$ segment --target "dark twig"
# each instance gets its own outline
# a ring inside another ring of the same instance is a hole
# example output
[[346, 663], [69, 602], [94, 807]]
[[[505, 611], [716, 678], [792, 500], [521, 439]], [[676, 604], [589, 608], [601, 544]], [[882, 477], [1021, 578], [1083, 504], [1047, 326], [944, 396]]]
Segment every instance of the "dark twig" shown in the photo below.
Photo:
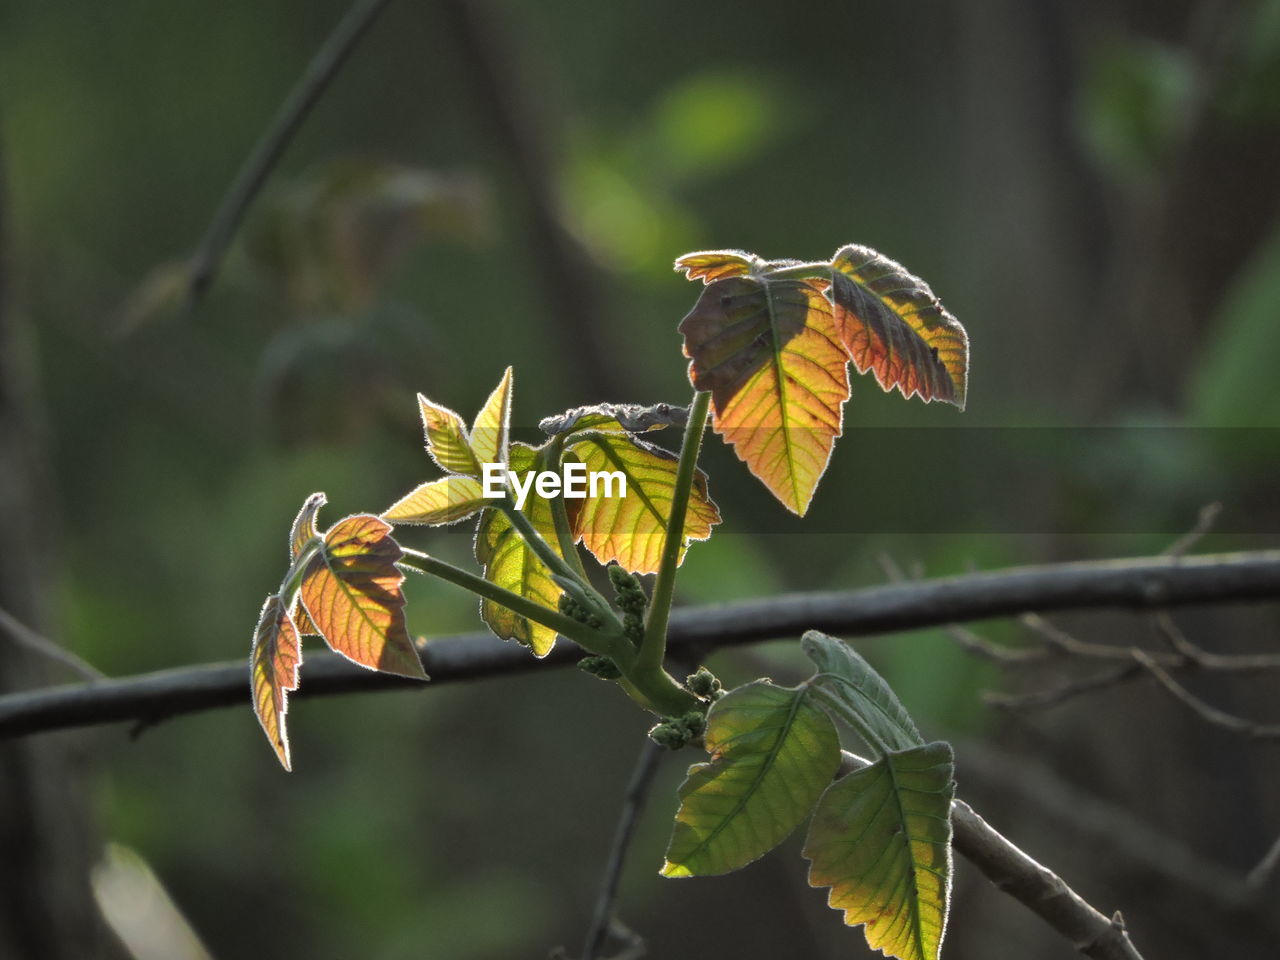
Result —
[[[1048, 923], [1081, 953], [1096, 960], [1143, 960], [1129, 937], [1119, 912], [1109, 919], [1085, 901], [1057, 875], [1033, 859], [992, 827], [964, 801], [957, 799], [952, 802], [953, 848], [973, 863], [995, 885]], [[868, 761], [844, 751], [842, 773], [866, 767]]]
[[595, 907], [591, 924], [585, 939], [581, 960], [595, 960], [614, 925], [614, 907], [626, 855], [637, 823], [642, 813], [664, 749], [646, 737], [624, 795], [623, 805], [602, 879], [600, 892]]
[[1190, 530], [1175, 541], [1164, 551], [1164, 555], [1176, 558], [1184, 556], [1206, 535], [1212, 530], [1222, 510], [1222, 504], [1218, 502], [1212, 502], [1202, 507], [1199, 512], [1196, 524]]
[[1113, 667], [1085, 677], [1063, 682], [1054, 686], [1021, 694], [1009, 694], [991, 691], [983, 692], [982, 701], [989, 706], [1004, 710], [1020, 712], [1040, 710], [1059, 705], [1082, 695], [1122, 685], [1141, 675], [1141, 670], [1137, 664], [1131, 662]]
[[1221, 711], [1192, 694], [1174, 679], [1171, 674], [1144, 650], [1133, 647], [1130, 652], [1133, 659], [1155, 677], [1163, 688], [1207, 722], [1215, 726], [1256, 739], [1280, 739], [1280, 724], [1263, 724]]
[[[1031, 610], [1102, 609], [1153, 609], [1193, 604], [1268, 600], [1280, 597], [1280, 550], [1182, 558], [1147, 558], [1034, 566], [841, 592], [804, 593], [672, 611], [668, 649], [671, 657], [781, 637], [797, 637], [808, 628], [851, 637], [888, 633], [1003, 616], [1015, 616]], [[0, 696], [0, 739], [60, 728], [176, 715], [248, 703], [248, 679], [244, 661], [240, 660]], [[501, 675], [574, 662], [582, 652], [564, 642], [542, 661], [530, 657], [524, 648], [478, 633], [429, 641], [420, 651], [432, 684]], [[385, 690], [420, 684], [358, 669], [335, 655], [308, 653], [299, 698], [357, 691]]]
[[[1188, 665], [1210, 671], [1231, 672], [1260, 672], [1280, 669], [1280, 654], [1247, 654], [1225, 655], [1212, 653], [1203, 649], [1188, 639], [1166, 611], [1156, 611], [1152, 616], [1152, 622], [1158, 632], [1182, 659], [1183, 663], [1164, 664], [1170, 666]], [[1153, 659], [1163, 664], [1163, 660], [1157, 655], [1149, 652]]]
[[1280, 864], [1280, 836], [1277, 837], [1273, 844], [1261, 860], [1249, 873], [1245, 882], [1248, 889], [1256, 895], [1262, 891]]
[[211, 285], [226, 250], [246, 212], [296, 133], [330, 82], [387, 4], [389, 0], [357, 0], [316, 53], [237, 172], [190, 262], [187, 286], [187, 310], [193, 310]]
[[90, 682], [105, 679], [105, 675], [80, 657], [36, 632], [4, 610], [0, 608], [0, 629], [18, 644], [44, 657], [56, 661]]

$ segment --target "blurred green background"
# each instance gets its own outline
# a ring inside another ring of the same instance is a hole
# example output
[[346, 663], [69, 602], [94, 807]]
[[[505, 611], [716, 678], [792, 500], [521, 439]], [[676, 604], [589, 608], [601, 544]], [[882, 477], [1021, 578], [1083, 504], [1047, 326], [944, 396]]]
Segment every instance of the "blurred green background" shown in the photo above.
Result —
[[[0, 6], [0, 146], [6, 442], [6, 606], [111, 676], [245, 656], [256, 611], [284, 568], [287, 525], [307, 493], [328, 492], [327, 518], [384, 507], [432, 472], [421, 446], [415, 391], [469, 414], [514, 363], [516, 427], [589, 401], [688, 402], [677, 324], [698, 293], [669, 267], [686, 250], [737, 246], [770, 257], [823, 258], [848, 241], [872, 245], [926, 278], [971, 335], [969, 411], [904, 401], [857, 377], [833, 463], [806, 522], [790, 519], [716, 441], [704, 460], [726, 523], [688, 556], [679, 600], [697, 602], [881, 583], [880, 553], [934, 575], [1024, 562], [1159, 553], [1214, 499], [1225, 508], [1207, 549], [1273, 546], [1280, 523], [1275, 487], [1280, 456], [1280, 3], [981, 1], [959, 4], [517, 4], [504, 0], [391, 2], [309, 118], [269, 181], [206, 299], [190, 317], [177, 308], [175, 283], [237, 167], [345, 6], [335, 2], [87, 3], [8, 0]], [[0, 941], [15, 957], [122, 956], [120, 944], [92, 939], [84, 869], [111, 839], [142, 856], [215, 958], [540, 957], [582, 941], [621, 795], [647, 722], [616, 691], [570, 670], [433, 690], [299, 702], [290, 714], [296, 773], [281, 772], [248, 707], [181, 718], [131, 736], [125, 727], [41, 736], [4, 749], [10, 785]], [[931, 631], [861, 643], [930, 735], [957, 741], [962, 794], [1105, 911], [1121, 908], [1148, 956], [1275, 956], [1274, 918], [1241, 917], [1116, 847], [1099, 817], [1065, 818], [1035, 802], [1032, 771], [1056, 777], [1148, 822], [1171, 847], [1245, 871], [1280, 829], [1275, 752], [1205, 728], [1146, 686], [1106, 693], [1045, 714], [1009, 717], [983, 708], [980, 690], [1052, 683], [1055, 674], [1004, 677]], [[625, 876], [620, 913], [659, 957], [864, 956], [866, 947], [805, 885], [796, 843], [724, 881], [662, 881], [655, 875], [686, 753], [666, 759]], [[947, 956], [1072, 957], [1073, 949], [962, 863]], [[1212, 650], [1276, 648], [1274, 608], [1189, 612], [1183, 626]], [[474, 603], [451, 587], [410, 581], [410, 629], [428, 637], [476, 629]], [[712, 659], [725, 678], [798, 675], [794, 644], [771, 644]], [[1223, 709], [1274, 716], [1275, 684], [1262, 678], [1207, 687]], [[1062, 620], [1092, 639], [1132, 643], [1147, 636], [1139, 619], [1096, 615]], [[14, 689], [70, 678], [0, 645], [1, 680]], [[408, 532], [406, 542], [466, 562], [467, 531]], [[999, 623], [985, 633], [1017, 642], [1016, 628]]]

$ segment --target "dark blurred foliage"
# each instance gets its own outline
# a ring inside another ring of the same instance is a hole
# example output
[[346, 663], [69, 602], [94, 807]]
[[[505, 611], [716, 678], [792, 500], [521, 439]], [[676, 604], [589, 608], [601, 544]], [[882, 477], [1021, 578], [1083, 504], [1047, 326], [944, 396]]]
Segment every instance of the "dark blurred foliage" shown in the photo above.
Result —
[[[40, 570], [9, 574], [6, 603], [111, 675], [245, 656], [260, 600], [283, 572], [288, 521], [312, 489], [329, 493], [328, 519], [386, 505], [429, 474], [412, 397], [417, 390], [462, 411], [476, 410], [503, 367], [515, 363], [517, 426], [587, 401], [685, 402], [689, 390], [675, 326], [698, 292], [669, 270], [674, 255], [702, 247], [742, 247], [768, 257], [826, 258], [842, 242], [869, 243], [928, 279], [974, 341], [969, 412], [905, 402], [858, 378], [833, 463], [806, 522], [785, 515], [716, 441], [705, 459], [726, 522], [712, 542], [692, 548], [679, 589], [687, 602], [880, 582], [879, 552], [937, 575], [1022, 562], [1158, 552], [1193, 522], [1200, 504], [1223, 500], [1222, 524], [1203, 549], [1274, 544], [1280, 413], [1280, 3], [981, 1], [958, 4], [539, 4], [486, 0], [392, 3], [315, 110], [262, 195], [207, 300], [189, 317], [180, 308], [179, 274], [236, 167], [344, 6], [337, 2], [82, 3], [12, 0], [0, 8], [0, 140], [5, 168], [5, 371], [42, 472], [6, 452], [3, 474], [30, 481], [31, 502], [4, 508], [40, 522], [8, 544], [6, 560], [51, 555]], [[647, 721], [610, 687], [574, 673], [548, 673], [414, 694], [298, 702], [291, 714], [296, 773], [284, 775], [245, 708], [174, 720], [131, 738], [125, 729], [43, 736], [31, 742], [92, 774], [89, 788], [55, 764], [29, 774], [67, 810], [16, 829], [78, 836], [86, 822], [143, 856], [215, 957], [536, 957], [581, 943], [623, 786]], [[1059, 671], [1003, 677], [933, 631], [860, 643], [931, 735], [957, 741], [961, 795], [1104, 910], [1122, 909], [1147, 957], [1276, 956], [1275, 916], [1241, 915], [1118, 848], [1105, 817], [1048, 808], [1035, 797], [1048, 775], [1149, 823], [1160, 840], [1240, 873], [1280, 831], [1280, 783], [1271, 749], [1209, 729], [1147, 684], [1101, 693], [1044, 714], [1012, 718], [981, 707], [982, 688], [1053, 682]], [[723, 881], [660, 881], [656, 874], [684, 754], [666, 761], [624, 880], [621, 914], [659, 957], [864, 956], [865, 946], [805, 885], [796, 844]], [[1070, 958], [1074, 949], [961, 862], [947, 957]], [[1184, 613], [1186, 632], [1215, 651], [1275, 649], [1279, 618], [1265, 607]], [[427, 636], [476, 628], [474, 603], [448, 586], [410, 582], [410, 628]], [[727, 679], [799, 675], [791, 645], [773, 644], [713, 659]], [[1275, 680], [1207, 681], [1201, 691], [1227, 710], [1274, 719]], [[1062, 621], [1088, 639], [1129, 643], [1148, 638], [1142, 620], [1093, 614]], [[405, 536], [459, 563], [469, 559], [465, 530]], [[33, 855], [50, 875], [80, 869], [69, 843]], [[49, 893], [65, 924], [81, 923], [68, 895]], [[38, 583], [42, 603], [13, 600], [19, 578]], [[0, 675], [15, 688], [37, 682], [16, 668]]]

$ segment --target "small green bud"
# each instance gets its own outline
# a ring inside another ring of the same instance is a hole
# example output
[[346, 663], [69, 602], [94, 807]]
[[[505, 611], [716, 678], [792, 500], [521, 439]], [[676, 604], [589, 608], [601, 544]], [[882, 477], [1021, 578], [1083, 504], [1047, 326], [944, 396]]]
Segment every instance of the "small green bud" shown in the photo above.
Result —
[[704, 666], [699, 668], [686, 678], [686, 685], [690, 691], [703, 698], [717, 699], [722, 689], [721, 682]]
[[578, 661], [577, 666], [585, 672], [604, 680], [615, 680], [621, 677], [621, 671], [611, 658], [600, 656], [587, 656]]

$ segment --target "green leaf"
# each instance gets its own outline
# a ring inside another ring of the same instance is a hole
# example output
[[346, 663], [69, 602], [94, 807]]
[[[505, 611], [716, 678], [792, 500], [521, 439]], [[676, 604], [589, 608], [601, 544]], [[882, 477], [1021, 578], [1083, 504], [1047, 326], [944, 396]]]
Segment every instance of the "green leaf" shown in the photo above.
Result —
[[499, 383], [476, 417], [470, 435], [470, 445], [477, 463], [506, 463], [512, 394], [513, 370], [508, 365]]
[[[606, 495], [610, 490], [602, 483], [584, 499], [566, 499], [573, 536], [584, 544], [603, 565], [614, 561], [633, 573], [655, 573], [660, 565], [666, 527], [674, 499], [678, 457], [621, 431], [619, 421], [612, 421], [601, 429], [575, 435], [566, 452], [583, 463], [588, 473], [620, 473], [626, 481], [626, 496]], [[689, 496], [680, 557], [690, 540], [706, 540], [721, 517], [708, 493], [706, 474], [698, 470]]]
[[735, 689], [714, 704], [708, 714], [705, 741], [712, 760], [692, 766], [679, 792], [681, 802], [661, 873], [669, 877], [717, 875], [739, 869], [778, 845], [808, 814], [838, 768], [840, 753], [836, 731], [828, 716], [811, 702], [808, 687], [782, 688], [763, 680]]
[[[493, 583], [553, 610], [557, 609], [562, 590], [551, 578], [551, 573], [520, 536], [500, 510], [490, 507], [481, 513], [475, 540], [475, 556], [484, 568], [484, 577]], [[499, 638], [515, 640], [530, 647], [536, 656], [543, 657], [554, 647], [556, 632], [488, 599], [481, 600], [481, 618]], [[554, 551], [560, 553], [550, 501], [539, 497], [531, 486], [522, 511]], [[509, 469], [522, 478], [531, 470], [541, 469], [539, 450], [521, 443], [512, 443], [509, 452]]]
[[911, 717], [887, 683], [865, 660], [842, 641], [816, 631], [807, 631], [800, 642], [805, 653], [817, 666], [818, 674], [812, 682], [820, 684], [857, 716], [868, 733], [873, 745], [882, 751], [908, 750], [924, 743]]
[[[320, 491], [309, 496], [300, 510], [294, 522], [291, 532], [291, 560], [295, 562], [308, 544], [319, 536], [315, 521], [319, 510], [327, 501], [326, 495]], [[299, 633], [303, 635], [320, 635], [320, 630], [312, 621], [300, 599], [294, 602], [292, 618]]]
[[809, 884], [816, 887], [830, 887], [829, 906], [844, 911], [846, 925], [864, 924], [868, 945], [900, 960], [937, 960], [947, 921], [951, 872], [951, 802], [954, 796], [953, 757], [949, 744], [936, 742], [891, 754], [831, 785], [818, 802], [803, 853], [811, 862]]
[[488, 505], [489, 501], [484, 496], [481, 482], [473, 477], [461, 476], [450, 476], [426, 483], [414, 490], [383, 513], [383, 519], [393, 523], [408, 524], [441, 525], [454, 523], [471, 516]]
[[264, 604], [254, 635], [251, 654], [251, 685], [255, 712], [264, 732], [285, 769], [291, 769], [290, 751], [286, 727], [287, 692], [297, 689], [301, 655], [300, 636], [284, 603], [278, 595], [271, 595]]
[[843, 343], [860, 374], [872, 370], [884, 391], [898, 388], [906, 399], [918, 394], [926, 402], [937, 399], [965, 408], [969, 348], [967, 336], [959, 322], [943, 307], [928, 285], [896, 262], [865, 246], [849, 245], [838, 250], [832, 261], [832, 283], [830, 294], [835, 306], [834, 321]]
[[481, 476], [481, 467], [471, 447], [464, 421], [457, 413], [446, 407], [436, 404], [419, 393], [418, 400], [427, 441], [427, 449], [433, 460], [444, 470], [451, 473], [477, 477]]
[[420, 660], [407, 633], [404, 615], [403, 574], [396, 565], [403, 555], [386, 522], [372, 515], [353, 515], [337, 523], [325, 534], [323, 550], [305, 569], [300, 590], [302, 604], [330, 648], [358, 664], [377, 670], [418, 679], [427, 679]]
[[649, 406], [605, 403], [595, 405], [578, 407], [558, 416], [545, 418], [539, 424], [540, 429], [551, 437], [570, 435], [588, 430], [616, 433], [644, 433], [670, 426], [683, 427], [687, 421], [688, 409], [663, 403]]

